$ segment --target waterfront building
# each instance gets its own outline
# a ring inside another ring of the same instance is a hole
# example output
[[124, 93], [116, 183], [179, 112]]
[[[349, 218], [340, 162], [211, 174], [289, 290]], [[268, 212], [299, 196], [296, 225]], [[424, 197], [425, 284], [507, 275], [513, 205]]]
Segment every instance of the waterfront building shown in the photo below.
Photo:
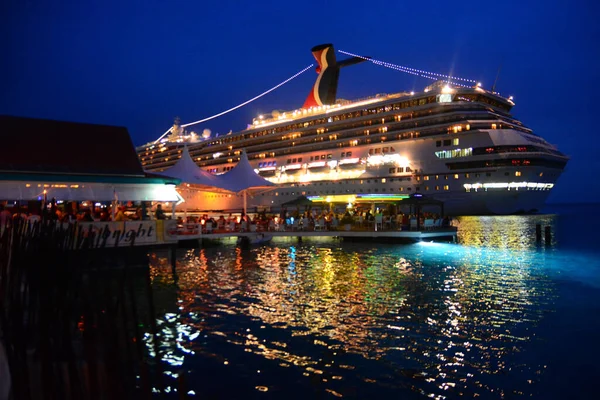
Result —
[[133, 144], [126, 128], [120, 127], [49, 120], [8, 116], [0, 116], [0, 201], [44, 201], [53, 198], [59, 201], [89, 201], [110, 202], [115, 200], [126, 201], [179, 201], [179, 196], [174, 188], [179, 181], [144, 172], [137, 158]]

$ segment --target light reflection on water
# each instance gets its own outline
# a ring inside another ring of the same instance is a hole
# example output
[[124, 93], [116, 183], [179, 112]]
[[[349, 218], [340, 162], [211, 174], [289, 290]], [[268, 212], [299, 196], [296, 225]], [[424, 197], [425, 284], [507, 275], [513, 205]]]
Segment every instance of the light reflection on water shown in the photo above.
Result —
[[176, 298], [160, 304], [159, 329], [163, 332], [161, 352], [168, 376], [176, 377], [183, 372], [188, 377], [186, 386], [198, 393], [222, 397], [303, 397], [307, 395], [346, 397], [428, 396], [432, 398], [526, 396], [536, 393], [535, 385], [546, 365], [525, 362], [522, 354], [526, 345], [535, 339], [535, 328], [555, 299], [554, 286], [545, 269], [545, 253], [552, 253], [554, 244], [548, 247], [535, 243], [535, 223], [553, 225], [553, 216], [535, 217], [466, 217], [459, 220], [459, 244], [425, 243], [409, 245], [380, 245], [311, 240], [275, 242], [268, 246], [241, 249], [232, 244], [182, 252], [177, 264], [178, 280], [174, 285], [170, 268], [164, 258], [153, 258], [151, 265], [156, 300]]

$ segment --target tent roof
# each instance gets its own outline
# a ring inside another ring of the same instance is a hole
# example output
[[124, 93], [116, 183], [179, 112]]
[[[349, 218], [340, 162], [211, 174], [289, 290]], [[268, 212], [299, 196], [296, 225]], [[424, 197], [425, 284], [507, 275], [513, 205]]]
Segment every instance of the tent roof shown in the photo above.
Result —
[[226, 189], [237, 193], [249, 189], [264, 189], [276, 186], [275, 184], [265, 179], [256, 173], [250, 164], [245, 151], [242, 151], [239, 162], [234, 168], [219, 177], [223, 180]]
[[227, 185], [222, 178], [222, 176], [216, 176], [205, 171], [196, 165], [189, 153], [187, 146], [182, 150], [182, 155], [175, 165], [159, 173], [154, 173], [157, 175], [176, 178], [185, 183], [196, 185], [205, 188], [226, 188]]

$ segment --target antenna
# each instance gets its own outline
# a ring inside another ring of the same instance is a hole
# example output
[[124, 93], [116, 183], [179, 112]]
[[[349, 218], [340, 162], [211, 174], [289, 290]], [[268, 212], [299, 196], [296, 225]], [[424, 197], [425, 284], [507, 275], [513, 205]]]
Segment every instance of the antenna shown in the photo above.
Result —
[[500, 63], [496, 77], [493, 85], [491, 89], [492, 93], [495, 93], [496, 85], [499, 78], [500, 73], [502, 68], [502, 63]]

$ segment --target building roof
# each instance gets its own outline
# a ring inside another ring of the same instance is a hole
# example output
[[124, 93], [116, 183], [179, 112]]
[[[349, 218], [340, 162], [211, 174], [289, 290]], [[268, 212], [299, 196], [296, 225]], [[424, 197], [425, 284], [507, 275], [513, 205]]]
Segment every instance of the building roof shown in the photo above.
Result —
[[138, 158], [133, 144], [126, 128], [122, 127], [59, 121], [0, 115], [0, 173], [25, 173], [79, 175], [111, 175], [144, 176], [144, 172]]

